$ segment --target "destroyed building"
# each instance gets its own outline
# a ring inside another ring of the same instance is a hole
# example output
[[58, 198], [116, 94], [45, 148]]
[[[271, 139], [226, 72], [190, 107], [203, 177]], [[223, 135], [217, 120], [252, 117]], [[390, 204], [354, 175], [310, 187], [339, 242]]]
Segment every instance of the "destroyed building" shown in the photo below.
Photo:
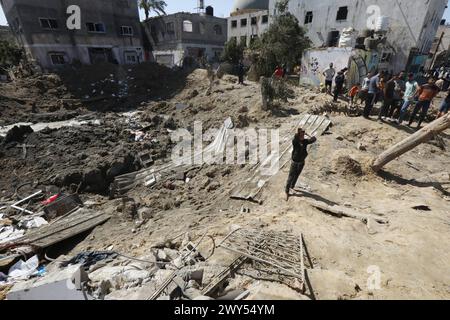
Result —
[[79, 61], [83, 64], [92, 64], [98, 62], [105, 61], [123, 64], [131, 64], [141, 62], [143, 58], [139, 14], [136, 1], [128, 0], [98, 1], [79, 0], [71, 1], [69, 5], [77, 5], [81, 10], [81, 29], [71, 30], [67, 28], [67, 20], [70, 16], [67, 12], [69, 4], [62, 1], [54, 0], [37, 1], [29, 0], [2, 0], [1, 3], [9, 24], [18, 41], [25, 49], [28, 55], [38, 63], [43, 69], [54, 69], [64, 65]]
[[[337, 47], [344, 29], [353, 28], [356, 43], [364, 44], [364, 40], [368, 34], [363, 34], [369, 29], [378, 31], [381, 38], [387, 40], [380, 40], [393, 48], [394, 54], [390, 63], [395, 72], [403, 70], [408, 63], [418, 59], [424, 62], [427, 58], [445, 10], [448, 0], [424, 1], [410, 1], [400, 0], [396, 1], [382, 0], [376, 0], [369, 3], [361, 0], [355, 1], [344, 0], [332, 1], [290, 0], [289, 5], [289, 11], [297, 17], [301, 25], [306, 28], [307, 32], [315, 47]], [[277, 15], [276, 6], [277, 0], [271, 0], [269, 5], [270, 15]], [[378, 34], [372, 41], [374, 45], [378, 44]]]
[[151, 18], [144, 22], [144, 28], [152, 45], [154, 58], [159, 63], [170, 67], [177, 66], [181, 66], [187, 57], [196, 60], [204, 58], [211, 62], [218, 61], [223, 51], [225, 42], [227, 41], [227, 20], [223, 18], [215, 17], [213, 7], [207, 7], [205, 13], [188, 13], [182, 12], [165, 16]]
[[237, 0], [234, 5], [233, 10], [228, 19], [228, 40], [236, 39], [237, 43], [243, 43], [248, 46], [257, 38], [261, 36], [269, 27], [269, 13], [268, 8], [269, 2], [268, 0], [262, 1], [247, 1]]

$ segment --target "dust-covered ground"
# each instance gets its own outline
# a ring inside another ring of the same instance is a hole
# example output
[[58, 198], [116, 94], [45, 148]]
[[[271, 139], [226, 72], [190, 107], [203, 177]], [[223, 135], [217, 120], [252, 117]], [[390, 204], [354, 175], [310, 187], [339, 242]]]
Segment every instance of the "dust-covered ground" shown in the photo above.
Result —
[[[411, 129], [345, 115], [346, 102], [333, 103], [331, 97], [306, 88], [294, 87], [295, 98], [271, 111], [261, 111], [260, 85], [248, 81], [245, 86], [238, 86], [234, 77], [228, 76], [215, 81], [210, 92], [206, 70], [196, 70], [182, 80], [185, 84], [164, 99], [140, 101], [131, 112], [91, 111], [82, 114], [100, 123], [31, 132], [27, 130], [0, 139], [1, 200], [6, 202], [13, 197], [22, 197], [36, 190], [78, 192], [89, 208], [112, 214], [110, 220], [79, 239], [63, 254], [70, 256], [86, 251], [114, 250], [133, 257], [153, 257], [154, 248], [171, 240], [171, 249], [179, 249], [188, 239], [195, 243], [206, 233], [199, 248], [205, 252], [211, 251], [211, 236], [217, 243], [236, 226], [303, 234], [314, 268], [308, 272], [314, 297], [318, 299], [450, 299], [450, 254], [447, 247], [450, 242], [450, 179], [449, 132], [442, 134], [440, 138], [420, 146], [389, 164], [378, 176], [371, 171], [370, 164], [377, 155], [415, 131]], [[155, 166], [169, 162], [174, 143], [169, 133], [182, 127], [192, 131], [195, 121], [202, 121], [203, 130], [220, 127], [228, 116], [238, 128], [256, 128], [279, 129], [282, 133], [291, 131], [305, 113], [318, 114], [327, 113], [334, 124], [311, 148], [305, 169], [298, 182], [306, 189], [285, 201], [284, 188], [289, 168], [289, 164], [272, 178], [263, 190], [261, 203], [231, 200], [230, 191], [243, 182], [250, 169], [249, 165], [212, 165], [194, 166], [181, 175], [177, 173], [151, 187], [138, 186], [127, 193], [126, 200], [108, 198], [109, 187], [115, 176], [143, 169], [138, 156], [143, 152], [151, 153]], [[228, 283], [225, 293], [237, 289], [250, 289], [252, 298], [307, 299], [304, 295], [283, 283], [275, 284], [249, 276], [244, 268]], [[106, 298], [112, 299], [146, 299], [151, 296], [158, 281], [154, 280], [132, 285], [116, 285]], [[387, 224], [330, 215], [311, 206], [311, 200], [340, 205], [358, 212], [383, 217]], [[217, 247], [207, 263], [218, 268], [225, 267], [235, 258]], [[379, 286], [370, 286], [378, 270], [380, 274]], [[22, 144], [30, 145], [24, 160]], [[162, 268], [157, 276], [164, 277], [169, 270]], [[260, 285], [259, 294], [252, 292], [256, 283]], [[14, 123], [13, 115], [4, 124]]]

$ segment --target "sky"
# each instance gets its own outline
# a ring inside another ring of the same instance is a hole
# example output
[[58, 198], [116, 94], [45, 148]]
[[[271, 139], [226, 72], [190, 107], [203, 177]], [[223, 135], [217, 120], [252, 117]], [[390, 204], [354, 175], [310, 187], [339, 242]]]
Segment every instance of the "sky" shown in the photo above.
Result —
[[[197, 0], [166, 0], [168, 5], [167, 9], [167, 13], [175, 13], [181, 11], [192, 12], [196, 12], [195, 8], [199, 5]], [[228, 17], [230, 12], [233, 5], [234, 0], [205, 0], [205, 6], [211, 5], [215, 10], [215, 15], [219, 17]], [[0, 25], [6, 25], [7, 23], [3, 11], [0, 6]], [[445, 19], [450, 22], [450, 9], [447, 9], [444, 16]], [[140, 15], [143, 16], [143, 14]]]

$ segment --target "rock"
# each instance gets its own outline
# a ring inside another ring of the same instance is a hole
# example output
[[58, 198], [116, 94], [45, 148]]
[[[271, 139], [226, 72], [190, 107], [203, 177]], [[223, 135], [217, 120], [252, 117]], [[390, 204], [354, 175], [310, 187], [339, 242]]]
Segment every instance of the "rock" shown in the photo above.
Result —
[[147, 279], [151, 277], [151, 273], [145, 270], [138, 270], [134, 267], [130, 266], [121, 267], [123, 266], [116, 266], [114, 267], [105, 267], [95, 271], [89, 274], [89, 277], [93, 283], [94, 282], [110, 281], [112, 287], [118, 290], [122, 288], [126, 285], [130, 286], [134, 286], [142, 284], [143, 280]]
[[215, 181], [209, 185], [206, 189], [206, 191], [210, 192], [213, 191], [214, 191], [220, 188], [220, 183], [216, 181]]
[[345, 139], [341, 136], [339, 135], [335, 138], [339, 141], [343, 141]]
[[14, 126], [13, 128], [8, 131], [4, 139], [3, 138], [3, 143], [6, 144], [12, 142], [23, 142], [25, 138], [29, 135], [34, 132], [30, 126]]
[[358, 143], [357, 148], [358, 150], [363, 151], [367, 151], [367, 147], [363, 144], [362, 143]]
[[177, 258], [172, 261], [172, 263], [176, 268], [180, 269], [184, 267], [185, 265], [185, 264], [182, 259], [181, 257]]
[[371, 218], [368, 218], [367, 221], [367, 230], [368, 234], [372, 235], [383, 232], [384, 228], [383, 225], [378, 223], [378, 222]]
[[192, 300], [193, 300], [198, 297], [202, 296], [202, 292], [200, 290], [193, 288], [187, 288], [189, 289], [185, 289], [184, 292], [183, 292], [186, 297]]
[[169, 117], [168, 119], [163, 122], [163, 127], [167, 129], [174, 130], [178, 129], [177, 128], [175, 121], [172, 117]]
[[167, 248], [164, 248], [163, 250], [167, 257], [170, 261], [174, 260], [179, 257], [179, 252], [176, 250], [171, 249]]
[[188, 96], [188, 99], [191, 99], [196, 97], [200, 94], [199, 93], [198, 91], [194, 89], [194, 90], [191, 91]]
[[237, 111], [240, 113], [247, 113], [249, 111], [248, 107], [244, 106], [243, 106]]
[[159, 261], [168, 262], [171, 260], [169, 258], [165, 251], [166, 250], [158, 250], [157, 253], [157, 257]]

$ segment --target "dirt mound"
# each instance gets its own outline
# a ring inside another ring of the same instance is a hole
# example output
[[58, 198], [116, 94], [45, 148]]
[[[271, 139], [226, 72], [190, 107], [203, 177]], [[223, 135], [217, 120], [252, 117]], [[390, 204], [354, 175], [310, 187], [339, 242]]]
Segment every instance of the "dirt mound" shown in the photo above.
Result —
[[[0, 167], [3, 171], [0, 189], [12, 194], [16, 186], [26, 182], [35, 181], [42, 185], [52, 185], [61, 188], [67, 188], [73, 191], [107, 194], [111, 183], [116, 176], [142, 169], [140, 154], [149, 153], [154, 161], [167, 157], [171, 149], [171, 141], [164, 126], [172, 127], [177, 125], [167, 119], [156, 126], [145, 128], [136, 125], [129, 119], [111, 114], [102, 118], [101, 125], [87, 125], [80, 127], [66, 127], [59, 129], [47, 129], [37, 132], [30, 132], [26, 129], [14, 129], [9, 143], [0, 145]], [[23, 149], [18, 147], [18, 140], [28, 146], [25, 159]], [[160, 134], [165, 131], [165, 135]], [[27, 134], [22, 135], [23, 131]]]
[[354, 176], [359, 177], [363, 175], [363, 169], [360, 163], [354, 159], [347, 155], [338, 155], [333, 159], [332, 164], [333, 170], [338, 174], [346, 177], [349, 176]]

